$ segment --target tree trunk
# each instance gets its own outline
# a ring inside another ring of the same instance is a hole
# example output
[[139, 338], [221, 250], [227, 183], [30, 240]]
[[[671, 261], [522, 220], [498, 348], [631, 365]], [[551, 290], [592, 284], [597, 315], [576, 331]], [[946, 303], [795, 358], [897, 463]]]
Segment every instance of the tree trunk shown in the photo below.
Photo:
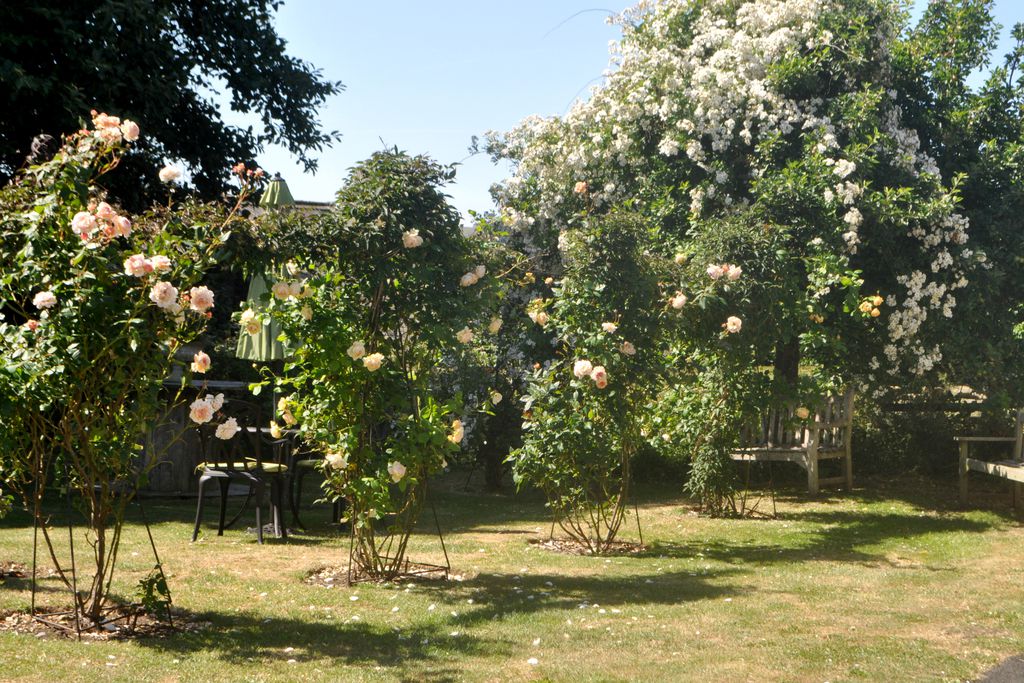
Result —
[[796, 385], [798, 381], [800, 358], [799, 341], [796, 337], [777, 342], [774, 360], [774, 376], [776, 380], [780, 380], [791, 387]]
[[521, 443], [521, 422], [515, 402], [507, 401], [496, 407], [495, 413], [487, 422], [485, 429], [485, 441], [479, 449], [478, 456], [484, 467], [485, 490], [489, 492], [500, 492], [503, 487], [503, 481], [507, 470], [506, 459], [511, 449], [518, 447]]

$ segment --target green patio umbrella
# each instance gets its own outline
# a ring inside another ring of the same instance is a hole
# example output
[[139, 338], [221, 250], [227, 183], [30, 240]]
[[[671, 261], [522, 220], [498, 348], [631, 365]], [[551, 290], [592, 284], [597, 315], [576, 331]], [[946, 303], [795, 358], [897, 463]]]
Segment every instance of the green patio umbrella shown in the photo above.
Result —
[[[271, 321], [267, 324], [262, 325], [259, 333], [252, 335], [240, 330], [236, 350], [236, 357], [257, 361], [268, 361], [285, 359], [290, 353], [278, 339], [282, 331], [277, 322]], [[295, 202], [285, 181], [277, 174], [269, 183], [260, 200], [259, 205], [268, 210], [275, 208], [294, 205]], [[271, 285], [266, 275], [260, 274], [253, 277], [249, 286], [247, 298], [247, 307], [257, 312], [261, 310], [263, 297], [270, 289]]]

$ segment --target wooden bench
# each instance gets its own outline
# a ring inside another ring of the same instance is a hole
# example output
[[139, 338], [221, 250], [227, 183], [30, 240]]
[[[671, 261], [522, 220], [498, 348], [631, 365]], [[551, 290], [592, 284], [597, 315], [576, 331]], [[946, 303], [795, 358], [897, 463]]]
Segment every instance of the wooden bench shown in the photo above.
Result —
[[[852, 489], [853, 481], [851, 444], [854, 392], [850, 389], [841, 395], [828, 397], [822, 400], [812, 421], [795, 416], [796, 406], [775, 407], [766, 411], [756, 423], [743, 430], [739, 447], [729, 453], [732, 460], [750, 462], [795, 462], [807, 471], [809, 493], [816, 495], [822, 485], [842, 485], [848, 490]], [[824, 478], [819, 477], [819, 461], [828, 459], [842, 459], [843, 475]]]
[[[968, 473], [973, 470], [1005, 479], [1012, 482], [1012, 495], [1014, 507], [1019, 511], [1024, 511], [1024, 452], [1022, 445], [1024, 441], [1024, 408], [1017, 413], [1013, 436], [1006, 437], [988, 436], [955, 436], [954, 440], [959, 443], [959, 487], [961, 504], [967, 504]], [[1007, 443], [1012, 445], [1012, 458], [1008, 460], [990, 461], [970, 457], [970, 447], [971, 443]]]

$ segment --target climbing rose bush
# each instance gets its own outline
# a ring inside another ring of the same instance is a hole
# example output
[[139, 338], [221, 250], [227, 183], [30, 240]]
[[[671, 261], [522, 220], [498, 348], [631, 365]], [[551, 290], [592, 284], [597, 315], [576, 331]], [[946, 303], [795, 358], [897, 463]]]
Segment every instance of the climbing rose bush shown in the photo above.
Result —
[[[496, 191], [506, 226], [525, 235], [530, 254], [562, 255], [579, 229], [575, 217], [583, 210], [599, 213], [626, 206], [651, 220], [642, 247], [675, 269], [663, 282], [665, 302], [678, 314], [657, 331], [674, 341], [666, 360], [668, 388], [695, 381], [710, 367], [774, 367], [770, 396], [820, 392], [850, 382], [877, 395], [925, 381], [943, 359], [942, 345], [961, 290], [986, 256], [968, 246], [969, 222], [958, 211], [958, 177], [943, 177], [928, 147], [906, 120], [918, 120], [921, 102], [898, 91], [900, 66], [894, 59], [906, 19], [895, 4], [879, 0], [760, 0], [756, 2], [660, 0], [640, 3], [616, 19], [623, 29], [604, 83], [562, 117], [527, 119], [511, 132], [489, 136], [489, 151], [514, 163], [515, 173]], [[740, 388], [749, 384], [746, 378], [732, 386], [729, 415], [750, 415], [756, 407]], [[693, 419], [693, 410], [665, 416], [665, 421]], [[797, 382], [797, 368], [805, 367], [810, 389]], [[716, 440], [721, 458], [729, 440]], [[542, 318], [541, 304], [532, 304], [531, 313]]]

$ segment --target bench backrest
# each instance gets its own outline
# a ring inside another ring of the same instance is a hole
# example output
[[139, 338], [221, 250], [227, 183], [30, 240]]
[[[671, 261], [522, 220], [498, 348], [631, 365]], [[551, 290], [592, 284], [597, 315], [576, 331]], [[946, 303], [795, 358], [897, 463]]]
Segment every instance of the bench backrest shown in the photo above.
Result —
[[816, 431], [819, 446], [840, 447], [849, 442], [852, 425], [854, 393], [851, 389], [840, 395], [825, 397], [818, 405], [813, 422], [809, 418], [805, 420], [796, 416], [795, 412], [798, 406], [789, 404], [770, 407], [762, 413], [758, 421], [744, 429], [741, 435], [741, 444], [745, 447], [770, 448], [789, 448], [806, 447]]

